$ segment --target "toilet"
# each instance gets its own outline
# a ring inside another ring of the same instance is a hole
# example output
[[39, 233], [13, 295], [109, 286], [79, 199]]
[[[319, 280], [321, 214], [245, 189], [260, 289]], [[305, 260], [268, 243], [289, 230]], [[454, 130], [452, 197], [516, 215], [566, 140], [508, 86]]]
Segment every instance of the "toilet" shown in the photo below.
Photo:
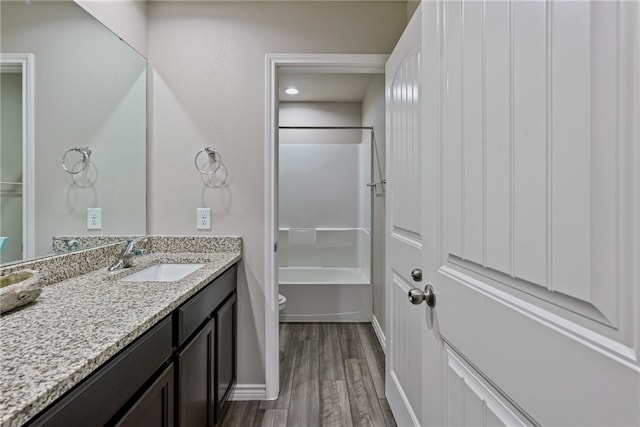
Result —
[[286, 297], [282, 296], [284, 295], [279, 294], [279, 301], [278, 299], [279, 305], [279, 311], [281, 312], [286, 306]]

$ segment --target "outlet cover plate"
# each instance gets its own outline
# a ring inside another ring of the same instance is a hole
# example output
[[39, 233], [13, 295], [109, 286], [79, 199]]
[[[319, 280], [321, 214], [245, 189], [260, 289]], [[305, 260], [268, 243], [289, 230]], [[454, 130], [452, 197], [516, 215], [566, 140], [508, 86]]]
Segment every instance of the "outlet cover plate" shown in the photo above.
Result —
[[211, 230], [211, 208], [197, 208], [197, 219], [196, 228], [199, 230]]
[[87, 230], [98, 230], [102, 229], [102, 221], [101, 208], [87, 208]]

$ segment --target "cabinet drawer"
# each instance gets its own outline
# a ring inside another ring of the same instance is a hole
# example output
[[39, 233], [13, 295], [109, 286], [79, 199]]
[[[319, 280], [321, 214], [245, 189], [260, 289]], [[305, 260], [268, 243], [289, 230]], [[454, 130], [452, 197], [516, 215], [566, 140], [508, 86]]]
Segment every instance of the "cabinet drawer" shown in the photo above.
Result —
[[233, 291], [236, 287], [237, 265], [234, 265], [194, 296], [177, 310], [177, 345], [179, 346], [209, 318], [214, 311]]
[[170, 357], [172, 353], [171, 316], [161, 322], [99, 369], [73, 390], [38, 417], [29, 426], [65, 427], [78, 426], [86, 427], [93, 426], [103, 426], [116, 414]]

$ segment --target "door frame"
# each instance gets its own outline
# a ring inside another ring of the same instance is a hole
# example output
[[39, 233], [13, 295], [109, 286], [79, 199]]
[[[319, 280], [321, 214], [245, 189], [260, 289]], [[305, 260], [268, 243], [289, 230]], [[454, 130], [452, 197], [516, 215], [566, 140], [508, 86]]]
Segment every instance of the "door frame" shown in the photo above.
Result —
[[265, 400], [272, 400], [278, 398], [279, 388], [279, 326], [277, 261], [276, 248], [278, 233], [278, 215], [277, 211], [278, 191], [277, 185], [278, 129], [278, 71], [284, 69], [302, 71], [312, 71], [316, 73], [377, 73], [384, 74], [388, 54], [265, 54], [265, 154], [265, 239], [264, 252], [265, 256], [264, 273], [265, 319]]
[[13, 72], [22, 74], [22, 166], [23, 170], [22, 189], [23, 208], [22, 213], [23, 220], [22, 241], [22, 259], [30, 259], [34, 257], [35, 235], [34, 191], [35, 187], [35, 171], [34, 162], [35, 150], [34, 127], [34, 112], [35, 58], [33, 54], [25, 53], [1, 53], [0, 58], [0, 72]]

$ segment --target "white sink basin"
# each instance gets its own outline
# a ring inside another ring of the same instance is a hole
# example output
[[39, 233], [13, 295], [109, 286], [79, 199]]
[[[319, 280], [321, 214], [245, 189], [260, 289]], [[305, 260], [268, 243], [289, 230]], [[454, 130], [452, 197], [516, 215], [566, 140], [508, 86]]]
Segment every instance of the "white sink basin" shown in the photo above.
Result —
[[161, 264], [156, 264], [138, 272], [131, 274], [119, 280], [123, 281], [138, 282], [149, 281], [170, 282], [177, 281], [194, 272], [205, 265], [200, 263], [194, 264], [179, 264], [163, 263]]

